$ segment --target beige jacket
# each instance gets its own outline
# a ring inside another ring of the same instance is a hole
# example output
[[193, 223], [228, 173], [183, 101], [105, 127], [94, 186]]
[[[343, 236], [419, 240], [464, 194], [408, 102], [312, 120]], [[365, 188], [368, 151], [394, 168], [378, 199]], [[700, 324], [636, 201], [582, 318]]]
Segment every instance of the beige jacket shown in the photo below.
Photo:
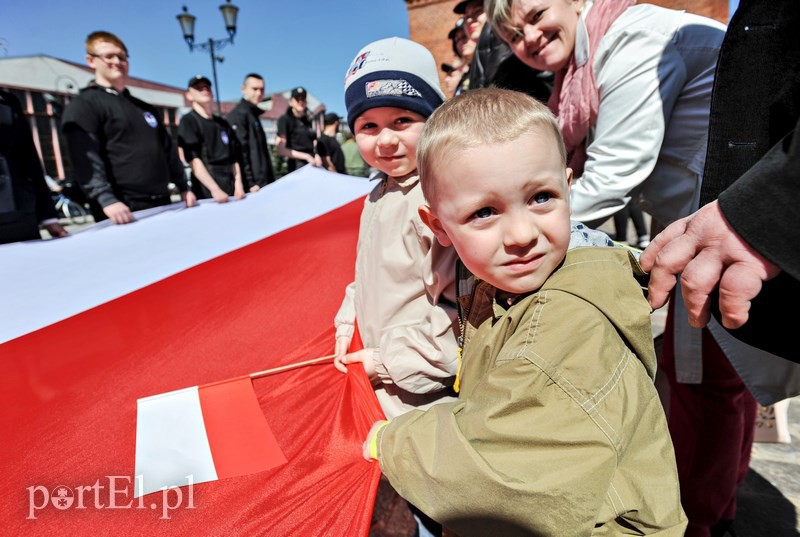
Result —
[[569, 250], [562, 266], [533, 294], [514, 297], [513, 306], [495, 296], [496, 290], [484, 282], [477, 284], [469, 311], [458, 401], [408, 413], [392, 421], [378, 433], [378, 458], [383, 472], [403, 497], [460, 536], [544, 536], [641, 535], [682, 536], [687, 522], [681, 506], [674, 452], [660, 402], [653, 383], [656, 364], [650, 325], [650, 309], [633, 274], [642, 270], [625, 249], [587, 247]]
[[416, 176], [399, 183], [395, 179], [384, 177], [367, 198], [361, 216], [354, 282], [347, 287], [344, 300], [335, 318], [336, 336], [353, 336], [355, 319], [365, 348], [375, 348], [373, 358], [381, 383], [376, 389], [376, 394], [387, 417], [391, 418], [411, 409], [427, 406], [442, 399], [453, 400], [451, 389], [457, 367], [457, 313], [455, 303], [455, 250], [441, 246], [419, 217], [417, 208], [425, 202]]

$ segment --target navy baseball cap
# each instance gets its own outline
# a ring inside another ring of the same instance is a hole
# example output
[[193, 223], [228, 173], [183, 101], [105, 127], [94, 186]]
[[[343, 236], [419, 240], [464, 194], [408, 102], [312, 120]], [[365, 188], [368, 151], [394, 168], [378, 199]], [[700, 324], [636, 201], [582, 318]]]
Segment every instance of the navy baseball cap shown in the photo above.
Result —
[[211, 81], [206, 77], [202, 75], [196, 75], [190, 79], [187, 86], [188, 88], [192, 88], [201, 83], [206, 83], [210, 88], [212, 85]]

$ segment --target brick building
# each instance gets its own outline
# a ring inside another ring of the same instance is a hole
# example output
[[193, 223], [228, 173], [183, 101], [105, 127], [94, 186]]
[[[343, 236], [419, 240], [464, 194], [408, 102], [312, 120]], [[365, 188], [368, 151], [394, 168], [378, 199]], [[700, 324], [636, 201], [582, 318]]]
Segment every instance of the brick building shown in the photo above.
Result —
[[[427, 47], [435, 57], [437, 65], [443, 63], [451, 63], [453, 55], [451, 42], [447, 38], [447, 34], [453, 27], [458, 16], [453, 13], [453, 7], [461, 0], [405, 0], [409, 17], [410, 39]], [[713, 18], [723, 23], [727, 23], [729, 0], [640, 0], [641, 3], [650, 3], [674, 9], [679, 9]], [[443, 82], [443, 73], [440, 71], [440, 83]]]

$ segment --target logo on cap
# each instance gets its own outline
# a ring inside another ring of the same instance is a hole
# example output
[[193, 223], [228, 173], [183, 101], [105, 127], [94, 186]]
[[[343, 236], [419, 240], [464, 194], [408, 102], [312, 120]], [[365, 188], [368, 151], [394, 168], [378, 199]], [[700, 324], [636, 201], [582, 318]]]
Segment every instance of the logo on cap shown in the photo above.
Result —
[[370, 51], [368, 51], [361, 54], [354, 59], [349, 68], [346, 76], [345, 81], [351, 76], [355, 74], [359, 70], [363, 68]]
[[220, 137], [221, 137], [221, 141], [226, 145], [230, 144], [229, 143], [229, 139], [228, 135], [226, 131], [222, 131]]
[[365, 86], [366, 94], [367, 98], [383, 96], [399, 96], [422, 97], [421, 93], [404, 79], [384, 79], [367, 82]]

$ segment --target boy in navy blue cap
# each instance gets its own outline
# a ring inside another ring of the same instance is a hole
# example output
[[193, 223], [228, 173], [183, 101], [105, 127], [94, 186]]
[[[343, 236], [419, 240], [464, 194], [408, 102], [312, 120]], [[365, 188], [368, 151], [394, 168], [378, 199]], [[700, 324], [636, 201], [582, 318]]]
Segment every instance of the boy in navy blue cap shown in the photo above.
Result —
[[[348, 70], [345, 81], [345, 100], [348, 122], [364, 161], [381, 172], [376, 187], [366, 199], [361, 218], [354, 282], [347, 287], [343, 303], [335, 318], [336, 334], [336, 367], [346, 373], [346, 363], [361, 362], [372, 382], [383, 411], [387, 417], [394, 417], [416, 408], [427, 408], [436, 403], [453, 400], [452, 386], [457, 368], [457, 314], [455, 300], [455, 251], [440, 245], [419, 217], [418, 209], [424, 202], [417, 172], [416, 145], [425, 121], [444, 100], [434, 58], [422, 45], [396, 37], [373, 42], [359, 51]], [[365, 348], [347, 353], [357, 330]], [[432, 535], [420, 522], [421, 515], [416, 513], [421, 535]]]

